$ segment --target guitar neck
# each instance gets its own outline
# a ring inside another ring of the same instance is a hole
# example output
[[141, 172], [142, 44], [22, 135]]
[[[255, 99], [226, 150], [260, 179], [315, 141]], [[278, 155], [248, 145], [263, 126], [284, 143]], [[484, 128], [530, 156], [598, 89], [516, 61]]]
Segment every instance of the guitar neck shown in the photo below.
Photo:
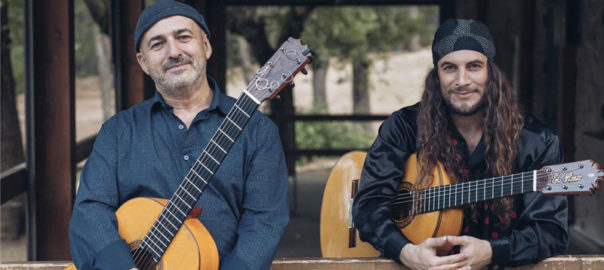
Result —
[[411, 200], [413, 200], [413, 211], [417, 214], [435, 211], [498, 198], [537, 191], [537, 171], [531, 171], [510, 175], [495, 177], [460, 183], [417, 190], [411, 192]]
[[258, 107], [260, 103], [250, 96], [244, 91], [233, 106], [187, 174], [164, 208], [159, 216], [143, 240], [145, 247], [150, 250], [154, 258], [159, 259], [190, 212], [193, 208], [234, 143], [241, 133]]

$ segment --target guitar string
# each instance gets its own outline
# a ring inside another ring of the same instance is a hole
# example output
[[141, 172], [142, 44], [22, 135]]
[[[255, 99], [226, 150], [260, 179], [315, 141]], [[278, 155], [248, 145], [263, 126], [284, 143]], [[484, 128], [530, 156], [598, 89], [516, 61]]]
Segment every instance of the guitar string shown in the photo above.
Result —
[[[408, 203], [413, 194], [419, 194], [420, 192], [427, 191], [428, 195], [423, 197], [427, 200], [432, 199], [440, 196], [441, 197], [448, 192], [450, 193], [450, 190], [444, 190], [455, 185], [459, 185], [458, 193], [462, 192], [472, 191], [487, 187], [499, 188], [502, 187], [508, 187], [512, 184], [525, 183], [531, 183], [531, 189], [532, 187], [533, 177], [533, 172], [526, 172], [522, 173], [493, 178], [498, 178], [502, 180], [492, 183], [488, 183], [492, 178], [488, 178], [474, 181], [460, 183], [456, 184], [433, 187], [416, 191], [395, 195], [394, 203]], [[537, 177], [543, 177], [552, 173], [542, 173], [537, 175]], [[476, 183], [476, 185], [472, 188], [470, 183]], [[504, 191], [508, 191], [514, 189], [513, 188], [504, 189]], [[519, 177], [523, 177], [523, 179], [519, 179]]]
[[[259, 104], [256, 104], [250, 97], [246, 97], [248, 98], [242, 100], [241, 109], [242, 109], [242, 113], [235, 113], [238, 109], [233, 106], [219, 127], [222, 132], [224, 132], [226, 136], [219, 136], [217, 143], [221, 145], [225, 142], [229, 144], [228, 148], [230, 149], [235, 142], [236, 138], [230, 138], [234, 140], [232, 141], [226, 138], [227, 134], [231, 134], [232, 137], [232, 131], [235, 130], [238, 137], [242, 131], [233, 124], [229, 125], [226, 124], [228, 118], [235, 123], [241, 123], [240, 120], [244, 120], [241, 128], [242, 130], [246, 126], [248, 121], [250, 120], [253, 115], [254, 111]], [[193, 170], [198, 171], [203, 166], [205, 167], [205, 165], [210, 158], [208, 154], [204, 155], [204, 151], [202, 151], [199, 158], [197, 159], [189, 172], [186, 177], [190, 177], [189, 176]], [[185, 187], [188, 183], [190, 187], [194, 184], [185, 182], [189, 181], [183, 180], [184, 185], [182, 183], [169, 201], [164, 209], [172, 214], [174, 213], [170, 212], [175, 209], [170, 210], [170, 201], [174, 207], [182, 208], [184, 202], [180, 203], [181, 205], [180, 207], [178, 201], [176, 201], [175, 196], [177, 196], [181, 186]], [[149, 239], [149, 241], [153, 241], [152, 236], [155, 236], [156, 240], [162, 241], [154, 234], [149, 234], [148, 232], [144, 240], [143, 238], [143, 243], [141, 243], [141, 248], [145, 244], [150, 248], [149, 244], [146, 244], [145, 239]], [[259, 78], [264, 78], [264, 76], [274, 68], [274, 64], [271, 63], [270, 68], [266, 70], [265, 74], [261, 74], [264, 69], [259, 69]], [[170, 219], [168, 216], [163, 214], [163, 210], [159, 218], [155, 223], [161, 222], [161, 218], [163, 217], [169, 221]], [[136, 250], [134, 255], [135, 259], [139, 258], [141, 252], [137, 252], [141, 249]], [[285, 84], [293, 79], [293, 75], [287, 78], [284, 82]], [[206, 150], [206, 147], [210, 152], [211, 142], [208, 142], [208, 144], [203, 150]], [[243, 92], [238, 101], [248, 95]], [[154, 223], [152, 227], [149, 232], [155, 229], [156, 231], [158, 230]], [[283, 54], [280, 54], [275, 61], [276, 64]], [[209, 168], [205, 168], [211, 175], [216, 172], [210, 172]], [[254, 105], [256, 108], [247, 107], [250, 105]], [[180, 224], [176, 226], [180, 228], [182, 224], [179, 220]], [[218, 146], [214, 145], [215, 151]], [[189, 206], [186, 208], [190, 211], [191, 210]], [[248, 113], [249, 117], [244, 114], [243, 113]], [[218, 164], [214, 167], [219, 167], [220, 164]], [[169, 245], [171, 241], [168, 238], [169, 242], [167, 244]], [[197, 197], [201, 196], [201, 191], [200, 193]], [[247, 109], [253, 109], [251, 110], [245, 110]], [[218, 130], [216, 134], [219, 132]], [[186, 219], [186, 215], [184, 218]], [[270, 88], [270, 83], [269, 86]], [[222, 138], [222, 143], [221, 141]], [[205, 156], [205, 161], [204, 159]], [[163, 245], [163, 240], [162, 243]]]
[[[478, 183], [473, 187], [469, 184], [464, 183], [475, 183], [473, 182], [465, 182], [459, 185], [462, 187], [457, 190], [457, 194], [464, 194], [467, 192], [478, 191], [474, 193], [475, 198], [481, 188], [483, 189], [487, 186], [493, 189], [492, 194], [495, 189], [500, 188], [502, 192], [507, 195], [513, 191], [514, 187], [511, 187], [510, 184], [517, 186], [516, 189], [520, 188], [520, 190], [524, 189], [524, 186], [528, 186], [527, 191], [532, 190], [532, 172], [526, 172], [525, 175], [530, 173], [531, 177], [523, 180], [518, 179], [514, 180], [510, 175], [510, 179], [493, 183], [487, 183], [492, 178], [488, 178]], [[423, 196], [420, 192], [406, 193], [396, 195], [396, 200], [390, 205], [392, 206], [403, 205], [416, 199], [414, 198], [410, 198], [416, 195], [423, 197], [418, 199], [425, 203], [427, 200], [431, 205], [438, 204], [435, 199], [443, 199], [442, 202], [445, 203], [448, 195], [451, 200], [451, 195], [452, 185], [445, 185], [430, 190], [427, 195]], [[483, 193], [482, 199], [486, 200]], [[470, 194], [468, 198], [471, 198], [472, 194]], [[546, 175], [542, 174], [539, 177]]]
[[[505, 176], [509, 179], [502, 178], [505, 180], [493, 183], [489, 183], [489, 178], [483, 180], [468, 182], [457, 184], [460, 188], [457, 189], [457, 194], [465, 194], [466, 192], [483, 189], [487, 186], [495, 189], [504, 187], [503, 188], [504, 193], [508, 193], [514, 188], [509, 186], [513, 180], [513, 186], [518, 186], [519, 182], [521, 185], [521, 189], [528, 184], [530, 184], [529, 188], [532, 190], [532, 172], [526, 172], [525, 174], [530, 174], [531, 178], [527, 177], [523, 182], [521, 179], [515, 179], [510, 176]], [[443, 198], [450, 194], [452, 185], [447, 185], [426, 189], [419, 191], [415, 191], [411, 194], [410, 192], [395, 195], [395, 199], [393, 205], [411, 202], [414, 198], [408, 199], [415, 195], [421, 196], [421, 192], [428, 193], [427, 195], [423, 196], [422, 200], [433, 200], [439, 197]], [[472, 187], [471, 183], [477, 183]]]
[[[174, 211], [175, 213], [174, 208], [181, 209], [185, 208], [185, 202], [179, 202], [176, 198], [180, 192], [181, 196], [185, 196], [182, 188], [191, 188], [193, 184], [183, 179], [183, 184], [181, 184], [168, 203], [165, 207], [166, 211], [170, 212], [171, 215]], [[242, 119], [248, 117], [242, 114], [244, 113], [234, 113], [238, 109], [233, 106], [231, 110], [227, 116], [238, 123], [241, 123], [241, 120], [248, 121], [250, 119]], [[155, 223], [149, 231], [149, 236], [147, 239], [152, 242], [159, 241], [166, 247], [166, 243], [157, 236], [153, 231], [159, 231], [161, 234], [161, 229], [159, 229]], [[197, 163], [201, 162], [205, 164], [209, 161], [210, 157], [204, 157], [204, 153], [202, 150], [202, 153], [198, 159], [195, 162], [192, 169], [198, 171], [202, 165]], [[249, 105], [254, 103], [249, 97], [242, 100], [241, 106], [243, 110], [252, 111]], [[161, 218], [167, 219], [171, 224], [170, 220], [175, 221], [163, 212], [160, 216], [157, 222], [166, 222]], [[222, 129], [227, 133], [232, 135], [232, 131], [237, 127], [226, 125], [230, 128], [226, 128], [221, 125]], [[220, 135], [218, 142], [216, 142], [224, 146], [225, 142], [229, 143], [225, 137]], [[137, 260], [140, 256], [140, 252], [135, 252], [133, 257]], [[210, 141], [204, 150], [211, 151], [208, 146], [212, 147]], [[191, 179], [192, 170], [190, 170], [186, 177]], [[148, 241], [144, 241], [149, 249], [155, 249], [146, 242]], [[177, 226], [181, 227], [180, 226], [182, 223], [179, 221]], [[171, 240], [167, 238], [168, 242], [167, 244], [168, 246]], [[186, 209], [190, 210], [190, 206], [186, 206]], [[224, 118], [223, 123], [225, 123], [228, 121]], [[156, 243], [155, 245], [159, 247], [161, 251], [161, 248]], [[241, 99], [246, 94], [242, 94]], [[201, 194], [199, 192], [198, 198]], [[154, 236], [156, 240], [153, 239]], [[158, 253], [160, 252], [154, 251]]]

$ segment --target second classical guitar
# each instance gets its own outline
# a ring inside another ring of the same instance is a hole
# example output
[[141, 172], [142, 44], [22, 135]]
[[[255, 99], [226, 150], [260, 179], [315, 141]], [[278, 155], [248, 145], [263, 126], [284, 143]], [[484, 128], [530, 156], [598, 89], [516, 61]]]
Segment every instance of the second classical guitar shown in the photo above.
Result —
[[[539, 170], [452, 184], [440, 162], [433, 171], [434, 180], [430, 187], [425, 189], [414, 188], [419, 169], [415, 153], [406, 160], [405, 173], [397, 194], [390, 200], [390, 209], [398, 226], [407, 239], [416, 244], [423, 242], [427, 238], [448, 235], [458, 235], [462, 227], [463, 215], [462, 205], [530, 192], [540, 192], [547, 195], [568, 194], [592, 194], [598, 187], [598, 183], [604, 180], [604, 173], [597, 164], [590, 160], [547, 166]], [[330, 174], [324, 193], [321, 211], [320, 233], [322, 256], [327, 257], [376, 257], [380, 254], [368, 243], [359, 240], [352, 218], [351, 211], [352, 203], [358, 189], [362, 167], [366, 153], [357, 151], [346, 154], [337, 162]]]

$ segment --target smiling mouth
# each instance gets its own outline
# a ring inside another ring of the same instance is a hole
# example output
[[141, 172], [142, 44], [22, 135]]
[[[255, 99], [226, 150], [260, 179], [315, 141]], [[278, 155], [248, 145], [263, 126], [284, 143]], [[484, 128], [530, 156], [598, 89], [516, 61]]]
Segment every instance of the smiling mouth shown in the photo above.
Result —
[[185, 66], [186, 65], [188, 65], [188, 63], [179, 63], [181, 64], [177, 64], [169, 67], [164, 70], [167, 71], [178, 69]]

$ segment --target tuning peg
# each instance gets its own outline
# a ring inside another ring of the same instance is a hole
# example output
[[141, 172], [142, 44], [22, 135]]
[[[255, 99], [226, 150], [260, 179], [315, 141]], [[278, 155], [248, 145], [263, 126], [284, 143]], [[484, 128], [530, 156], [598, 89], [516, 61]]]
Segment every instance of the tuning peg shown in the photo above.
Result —
[[295, 84], [292, 80], [289, 84], [289, 85], [291, 88], [295, 87]]
[[281, 96], [280, 98], [280, 95], [277, 95], [273, 98], [276, 100], [280, 100]]
[[304, 75], [307, 75], [308, 73], [309, 72], [305, 69], [307, 68], [302, 68], [301, 71]]

